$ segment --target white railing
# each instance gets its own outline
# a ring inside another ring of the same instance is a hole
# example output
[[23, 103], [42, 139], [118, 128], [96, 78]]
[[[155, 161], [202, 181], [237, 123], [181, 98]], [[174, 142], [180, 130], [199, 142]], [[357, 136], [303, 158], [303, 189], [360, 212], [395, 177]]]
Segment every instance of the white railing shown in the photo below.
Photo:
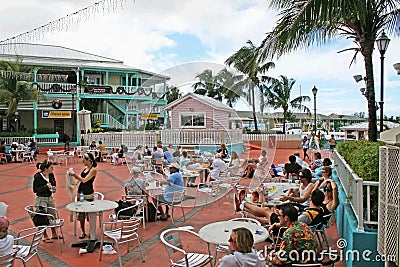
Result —
[[101, 141], [108, 147], [117, 147], [123, 144], [128, 147], [135, 147], [139, 145], [147, 146], [152, 147], [156, 144], [157, 140], [156, 136], [156, 132], [152, 131], [143, 131], [139, 132], [121, 132], [109, 133], [111, 132], [103, 133], [92, 133], [86, 134], [84, 138], [88, 144], [91, 141]]
[[92, 116], [92, 121], [100, 120], [102, 124], [106, 124], [113, 128], [118, 129], [126, 129], [125, 125], [122, 124], [110, 115], [105, 113], [93, 113]]
[[[376, 225], [379, 223], [376, 221], [371, 221], [371, 196], [370, 192], [372, 187], [379, 187], [379, 182], [369, 181], [365, 181], [356, 174], [354, 172], [350, 167], [342, 156], [336, 151], [334, 153], [334, 159], [335, 167], [337, 171], [340, 182], [346, 195], [347, 200], [352, 208], [354, 213], [357, 220], [358, 227], [358, 231], [364, 231], [364, 224], [371, 224]], [[366, 198], [366, 207], [364, 207], [363, 194], [364, 186], [367, 191]]]
[[223, 143], [228, 144], [234, 144], [243, 142], [242, 135], [242, 130], [238, 129], [204, 130], [198, 129], [200, 130], [186, 129], [181, 129], [179, 130], [166, 130], [160, 131], [161, 139], [164, 145], [165, 144], [194, 145], [218, 145]]
[[278, 141], [297, 140], [299, 140], [300, 143], [302, 139], [302, 135], [300, 134], [243, 134], [243, 141], [266, 141], [270, 140], [271, 137], [275, 137], [277, 142]]

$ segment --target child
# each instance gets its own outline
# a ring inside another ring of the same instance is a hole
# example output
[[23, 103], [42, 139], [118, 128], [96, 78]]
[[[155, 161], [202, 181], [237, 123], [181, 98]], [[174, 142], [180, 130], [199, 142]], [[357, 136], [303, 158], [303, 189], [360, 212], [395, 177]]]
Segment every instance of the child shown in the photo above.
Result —
[[9, 221], [6, 216], [0, 216], [0, 256], [8, 255], [12, 254], [14, 241], [14, 237], [10, 235], [8, 235]]

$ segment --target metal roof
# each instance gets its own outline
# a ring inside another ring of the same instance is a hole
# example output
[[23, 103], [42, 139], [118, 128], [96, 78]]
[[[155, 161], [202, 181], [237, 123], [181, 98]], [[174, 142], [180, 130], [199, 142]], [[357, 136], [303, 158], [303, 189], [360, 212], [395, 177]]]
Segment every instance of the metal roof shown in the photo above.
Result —
[[189, 98], [193, 98], [207, 105], [215, 108], [232, 112], [234, 112], [234, 110], [228, 106], [221, 102], [210, 97], [192, 93], [187, 94], [181, 98], [174, 101], [168, 104], [164, 109], [168, 110]]

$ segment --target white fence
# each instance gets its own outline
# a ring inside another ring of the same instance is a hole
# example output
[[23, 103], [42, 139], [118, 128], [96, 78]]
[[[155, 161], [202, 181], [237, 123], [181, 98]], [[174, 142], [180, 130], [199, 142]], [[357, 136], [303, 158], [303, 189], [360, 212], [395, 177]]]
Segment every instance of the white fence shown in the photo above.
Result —
[[[370, 194], [372, 187], [379, 187], [379, 182], [369, 181], [365, 181], [356, 174], [354, 172], [350, 167], [342, 156], [336, 151], [334, 153], [334, 159], [335, 167], [337, 171], [341, 184], [346, 194], [347, 200], [351, 206], [353, 210], [357, 220], [358, 227], [358, 231], [364, 231], [364, 224], [376, 225], [379, 223], [376, 221], [372, 221], [371, 218], [371, 194]], [[366, 198], [366, 206], [364, 206], [363, 195], [364, 187], [367, 191]]]
[[243, 134], [243, 141], [268, 141], [272, 136], [276, 137], [276, 141], [296, 140], [300, 141], [298, 142], [300, 143], [302, 139], [302, 135], [300, 134]]

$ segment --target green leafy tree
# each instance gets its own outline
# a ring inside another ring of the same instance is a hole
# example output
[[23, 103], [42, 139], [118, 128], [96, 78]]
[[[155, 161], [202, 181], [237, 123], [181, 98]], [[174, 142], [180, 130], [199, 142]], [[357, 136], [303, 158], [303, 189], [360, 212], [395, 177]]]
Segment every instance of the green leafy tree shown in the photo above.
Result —
[[261, 59], [259, 56], [259, 49], [249, 40], [242, 48], [237, 51], [224, 62], [229, 66], [233, 66], [237, 70], [245, 75], [247, 82], [246, 88], [248, 89], [248, 97], [249, 101], [252, 106], [252, 110], [255, 128], [256, 131], [258, 131], [258, 127], [256, 115], [256, 110], [255, 89], [258, 89], [260, 100], [260, 110], [263, 114], [264, 93], [262, 83], [271, 80], [268, 76], [263, 75], [271, 68], [276, 65], [272, 62], [265, 62], [265, 58]]
[[7, 105], [7, 109], [5, 113], [8, 117], [12, 115], [17, 111], [18, 105], [20, 101], [35, 101], [37, 102], [41, 99], [46, 100], [46, 98], [43, 94], [33, 87], [31, 83], [24, 80], [27, 75], [32, 73], [32, 69], [22, 65], [22, 61], [18, 60], [16, 62], [0, 61], [0, 69], [5, 74], [0, 76], [0, 103], [3, 103]]
[[238, 75], [224, 68], [219, 72], [217, 74], [214, 78], [217, 84], [218, 84], [219, 90], [221, 90], [224, 98], [227, 102], [227, 105], [232, 108], [235, 103], [244, 95], [243, 89], [245, 85], [245, 81], [243, 79], [243, 75]]
[[351, 40], [356, 44], [355, 48], [345, 49], [356, 51], [351, 63], [353, 63], [358, 53], [363, 56], [366, 75], [366, 81], [368, 105], [368, 115], [369, 125], [368, 136], [371, 141], [376, 141], [377, 135], [377, 120], [375, 102], [375, 97], [372, 53], [373, 53], [375, 40], [380, 32], [386, 30], [390, 33], [400, 33], [400, 28], [395, 24], [399, 19], [399, 13], [400, 1], [396, 0], [370, 0], [366, 1], [352, 0], [326, 0], [322, 1], [316, 0], [295, 0], [291, 1], [283, 0], [269, 0], [270, 7], [279, 10], [279, 15], [276, 26], [266, 36], [261, 45], [262, 53], [262, 58], [280, 56], [298, 49], [310, 46], [315, 43], [322, 44], [339, 37], [344, 37]]
[[222, 102], [223, 97], [223, 93], [220, 89], [220, 87], [217, 81], [216, 82], [216, 78], [213, 74], [212, 70], [208, 69], [206, 69], [195, 77], [196, 78], [200, 80], [194, 84], [193, 83], [194, 93], [207, 96], [213, 98]]
[[283, 110], [283, 131], [285, 134], [286, 130], [285, 125], [286, 121], [290, 121], [293, 115], [292, 110], [299, 110], [306, 113], [310, 114], [310, 109], [302, 103], [306, 102], [310, 102], [310, 96], [299, 96], [291, 100], [291, 93], [295, 83], [295, 79], [290, 79], [285, 76], [281, 75], [278, 79], [272, 79], [269, 86], [265, 86], [265, 101], [264, 105], [272, 107], [275, 109], [282, 108]]
[[167, 102], [168, 104], [174, 101], [182, 96], [182, 94], [177, 87], [173, 86], [168, 86], [166, 90], [166, 96]]

